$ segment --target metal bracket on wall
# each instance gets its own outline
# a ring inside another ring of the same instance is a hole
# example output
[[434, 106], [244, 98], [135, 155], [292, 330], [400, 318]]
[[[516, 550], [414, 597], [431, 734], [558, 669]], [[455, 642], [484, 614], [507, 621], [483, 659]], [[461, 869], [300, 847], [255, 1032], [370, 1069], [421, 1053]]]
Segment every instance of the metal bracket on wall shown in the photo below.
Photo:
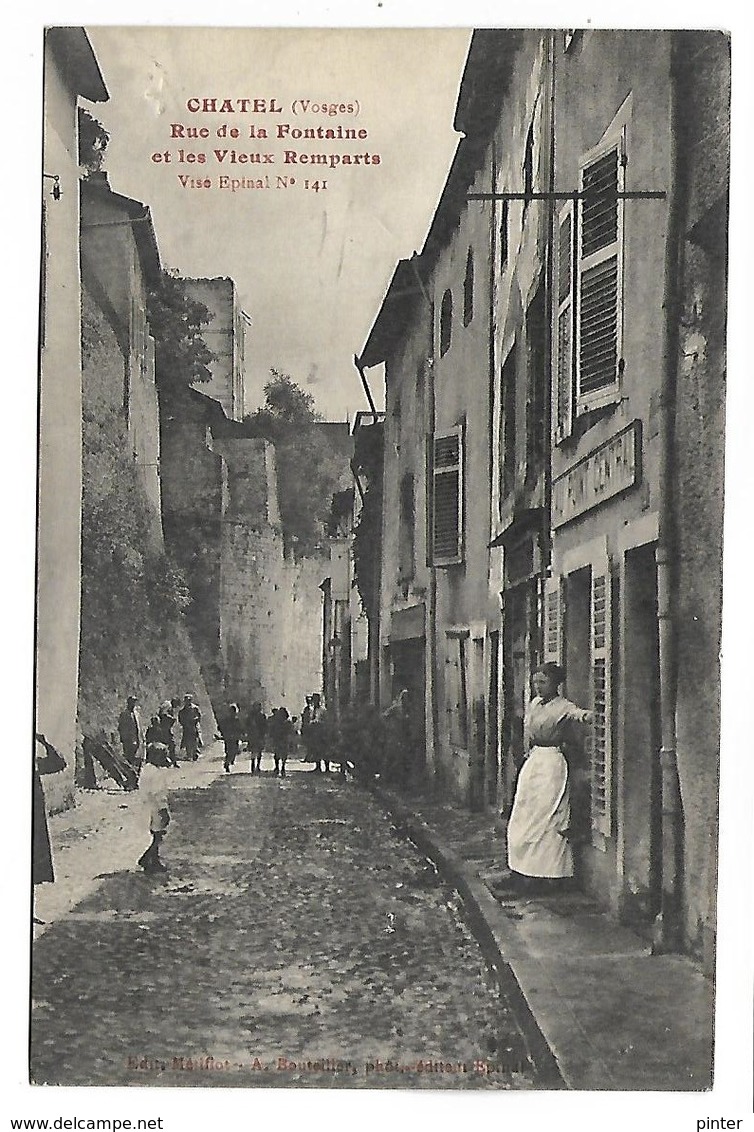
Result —
[[[534, 200], [578, 200], [599, 195], [592, 192], [573, 191], [569, 192], [515, 192], [491, 193], [473, 193], [467, 194], [466, 200], [521, 200], [527, 202]], [[666, 199], [667, 195], [666, 191], [658, 191], [652, 190], [638, 191], [620, 191], [609, 195], [619, 199]]]

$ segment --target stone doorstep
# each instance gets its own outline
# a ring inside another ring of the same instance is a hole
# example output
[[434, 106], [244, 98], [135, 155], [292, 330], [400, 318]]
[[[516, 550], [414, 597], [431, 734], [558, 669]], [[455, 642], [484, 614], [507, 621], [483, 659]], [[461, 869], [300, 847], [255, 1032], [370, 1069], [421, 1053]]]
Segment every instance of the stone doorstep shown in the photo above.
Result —
[[[469, 924], [489, 962], [509, 975], [503, 986], [516, 1003], [535, 1062], [551, 1086], [585, 1090], [698, 1090], [710, 1088], [712, 1028], [711, 986], [689, 957], [652, 955], [645, 939], [609, 919], [593, 899], [577, 891], [557, 895], [525, 896], [504, 889], [507, 872], [501, 865], [479, 869], [480, 862], [468, 856], [460, 839], [437, 834], [434, 824], [426, 820], [432, 810], [426, 803], [416, 815], [398, 795], [378, 787], [376, 793], [422, 850], [435, 861], [461, 893], [469, 915]], [[446, 807], [437, 807], [444, 830]], [[490, 828], [492, 840], [500, 828]]]

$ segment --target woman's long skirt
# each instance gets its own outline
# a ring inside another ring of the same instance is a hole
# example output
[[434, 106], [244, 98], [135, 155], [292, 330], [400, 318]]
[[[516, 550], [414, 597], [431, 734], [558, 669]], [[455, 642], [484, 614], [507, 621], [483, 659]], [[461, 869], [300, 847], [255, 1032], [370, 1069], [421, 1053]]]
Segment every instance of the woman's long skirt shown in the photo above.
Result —
[[507, 830], [509, 868], [525, 876], [559, 878], [573, 876], [573, 859], [571, 849], [565, 835], [570, 823], [570, 798], [567, 762], [558, 747], [534, 747], [519, 773], [513, 806]]

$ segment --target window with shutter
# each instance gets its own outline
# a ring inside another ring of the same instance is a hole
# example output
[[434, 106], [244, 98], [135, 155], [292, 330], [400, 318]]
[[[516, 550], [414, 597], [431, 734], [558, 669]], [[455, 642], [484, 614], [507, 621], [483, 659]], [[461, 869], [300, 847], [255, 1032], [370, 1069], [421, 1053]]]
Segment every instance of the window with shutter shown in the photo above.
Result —
[[460, 563], [463, 557], [463, 438], [461, 427], [444, 434], [435, 436], [433, 441], [432, 478], [433, 487], [432, 498], [432, 565], [439, 566]]
[[573, 329], [574, 307], [574, 243], [573, 202], [568, 202], [560, 212], [557, 248], [557, 285], [554, 344], [553, 405], [553, 422], [554, 440], [557, 445], [572, 434], [573, 411], [573, 352], [574, 338]]
[[623, 134], [620, 139], [592, 155], [582, 164], [580, 189], [578, 266], [577, 373], [577, 402], [579, 411], [586, 411], [616, 400], [622, 369], [622, 251], [623, 203], [616, 194], [623, 189], [624, 155]]
[[612, 715], [611, 672], [611, 580], [608, 560], [604, 559], [592, 564], [591, 591], [591, 665], [593, 723], [592, 728], [591, 789], [592, 831], [607, 838], [611, 832], [611, 719]]

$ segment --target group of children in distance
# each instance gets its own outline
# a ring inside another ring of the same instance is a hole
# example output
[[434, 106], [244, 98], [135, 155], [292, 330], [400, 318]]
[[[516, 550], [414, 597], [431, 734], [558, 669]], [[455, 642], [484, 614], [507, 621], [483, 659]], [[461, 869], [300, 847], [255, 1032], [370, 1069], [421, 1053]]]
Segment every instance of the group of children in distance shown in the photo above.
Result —
[[[318, 693], [307, 696], [300, 723], [282, 706], [265, 715], [261, 703], [255, 702], [244, 720], [237, 704], [232, 703], [218, 720], [219, 734], [225, 748], [224, 771], [229, 774], [245, 742], [249, 754], [251, 774], [260, 773], [263, 752], [271, 753], [274, 760], [274, 776], [286, 777], [286, 762], [301, 741], [308, 761], [316, 763], [319, 771], [330, 771], [330, 761], [326, 753], [331, 741], [325, 726], [325, 711]], [[182, 708], [177, 700], [162, 704], [157, 715], [152, 717], [144, 737], [146, 756], [139, 768], [139, 785], [148, 808], [151, 843], [137, 863], [147, 873], [166, 872], [158, 851], [171, 822], [166, 787], [161, 772], [163, 768], [179, 765], [173, 728], [178, 721], [182, 730], [180, 749], [186, 759], [194, 761], [201, 756], [201, 712], [190, 695], [185, 695]], [[124, 752], [137, 761], [141, 738], [135, 697], [130, 697], [118, 725]]]
[[237, 703], [231, 703], [223, 717], [218, 720], [219, 731], [225, 747], [224, 770], [229, 774], [245, 742], [249, 756], [251, 774], [260, 773], [263, 753], [267, 752], [273, 755], [275, 776], [286, 777], [286, 762], [297, 747], [300, 740], [309, 761], [316, 762], [320, 770], [329, 768], [329, 763], [324, 756], [323, 743], [319, 741], [324, 739], [324, 712], [319, 694], [307, 695], [300, 723], [296, 716], [291, 717], [285, 707], [274, 708], [269, 716], [265, 715], [260, 702], [255, 702], [244, 720]]

